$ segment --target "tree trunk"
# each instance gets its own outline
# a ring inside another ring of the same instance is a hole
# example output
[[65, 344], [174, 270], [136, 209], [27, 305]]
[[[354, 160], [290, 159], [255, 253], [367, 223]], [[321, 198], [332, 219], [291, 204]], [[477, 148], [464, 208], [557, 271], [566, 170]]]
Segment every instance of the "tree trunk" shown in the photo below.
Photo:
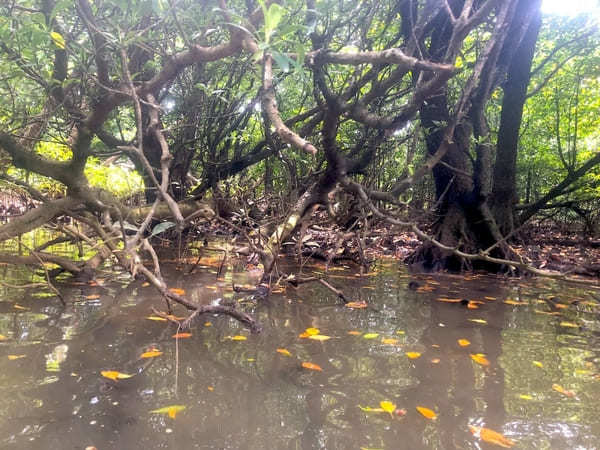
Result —
[[527, 90], [530, 80], [532, 62], [538, 35], [541, 24], [541, 12], [536, 5], [540, 2], [536, 0], [528, 4], [521, 2], [517, 17], [526, 16], [524, 8], [534, 8], [535, 14], [509, 66], [507, 80], [503, 87], [504, 93], [501, 114], [501, 119], [497, 143], [492, 194], [492, 210], [501, 233], [506, 236], [514, 230], [514, 207], [518, 200], [516, 190], [516, 166], [518, 150], [519, 134], [523, 113], [523, 109], [527, 96]]

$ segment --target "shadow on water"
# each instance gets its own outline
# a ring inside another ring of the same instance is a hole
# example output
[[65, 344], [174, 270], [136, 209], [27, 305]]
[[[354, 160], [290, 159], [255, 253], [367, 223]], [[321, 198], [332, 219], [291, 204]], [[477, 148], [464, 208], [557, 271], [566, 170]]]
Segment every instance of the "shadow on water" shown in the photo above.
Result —
[[[191, 337], [175, 341], [176, 325], [148, 319], [152, 307], [164, 310], [164, 304], [152, 288], [113, 273], [97, 285], [62, 285], [68, 306], [39, 288], [24, 289], [0, 288], [0, 447], [9, 449], [96, 448], [343, 449], [467, 449], [494, 448], [470, 434], [468, 425], [489, 427], [518, 442], [515, 448], [582, 449], [600, 448], [600, 420], [596, 401], [600, 398], [598, 289], [543, 280], [507, 280], [481, 276], [412, 276], [394, 261], [381, 261], [374, 274], [360, 278], [345, 270], [331, 270], [327, 278], [355, 300], [366, 300], [371, 307], [357, 310], [346, 308], [318, 284], [290, 288], [258, 304], [230, 289], [232, 278], [241, 285], [254, 275], [244, 270], [227, 273], [224, 281], [215, 281], [216, 257], [203, 259], [204, 266], [193, 275], [172, 267], [168, 274], [171, 286], [181, 288], [194, 301], [234, 303], [260, 320], [264, 332], [253, 335], [227, 317], [203, 317], [194, 324]], [[24, 283], [33, 280], [29, 272], [0, 266], [5, 281]], [[361, 407], [379, 408], [384, 399], [395, 403], [398, 413], [364, 412]], [[308, 326], [332, 338], [324, 341], [298, 338]], [[150, 411], [172, 405], [186, 406], [174, 418]], [[114, 382], [99, 375], [102, 370], [115, 370], [133, 377]], [[417, 405], [434, 410], [438, 419], [427, 419], [416, 410]], [[141, 359], [140, 354], [154, 348], [164, 353], [156, 358]], [[483, 353], [490, 365], [478, 364], [470, 355]], [[303, 369], [302, 362], [317, 364], [323, 371]], [[303, 267], [308, 274], [323, 269], [315, 265]], [[406, 356], [407, 351], [421, 354], [415, 360]], [[458, 339], [470, 341], [462, 347]]]

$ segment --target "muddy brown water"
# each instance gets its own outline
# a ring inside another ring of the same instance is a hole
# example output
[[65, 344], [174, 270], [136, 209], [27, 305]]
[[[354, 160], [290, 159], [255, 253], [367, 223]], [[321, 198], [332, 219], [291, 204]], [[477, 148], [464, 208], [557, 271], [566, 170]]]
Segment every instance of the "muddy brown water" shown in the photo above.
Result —
[[[154, 289], [115, 274], [108, 274], [99, 286], [64, 285], [67, 308], [43, 288], [0, 288], [0, 448], [5, 449], [158, 449], [458, 449], [501, 448], [473, 437], [468, 426], [484, 426], [502, 433], [521, 449], [600, 449], [600, 291], [593, 287], [546, 280], [509, 280], [483, 276], [466, 277], [413, 275], [395, 261], [381, 261], [370, 275], [357, 278], [350, 269], [329, 271], [328, 280], [355, 300], [366, 300], [370, 308], [354, 310], [344, 307], [332, 293], [315, 283], [272, 295], [267, 301], [255, 302], [246, 295], [230, 291], [231, 279], [241, 284], [250, 280], [254, 273], [230, 267], [224, 280], [216, 282], [214, 266], [205, 266], [192, 276], [170, 267], [169, 281], [197, 302], [231, 302], [258, 318], [264, 331], [253, 335], [229, 317], [203, 317], [195, 323], [189, 338], [173, 340], [176, 325], [147, 319], [153, 308], [165, 309]], [[26, 283], [33, 279], [29, 272], [0, 266], [0, 277], [11, 284]], [[320, 341], [298, 337], [308, 327], [318, 328], [330, 340]], [[397, 414], [363, 411], [359, 406], [377, 409], [386, 400], [396, 404]], [[99, 375], [103, 369], [134, 376], [114, 382]], [[174, 405], [186, 406], [175, 417], [151, 411]], [[164, 353], [154, 359], [139, 359], [142, 353], [154, 347]], [[417, 412], [417, 406], [432, 409], [438, 418], [431, 420]], [[470, 305], [438, 301], [442, 298], [481, 301]], [[318, 265], [304, 265], [304, 274], [323, 271]], [[476, 363], [470, 355], [482, 353], [490, 364]], [[323, 371], [303, 369], [302, 362], [317, 364]], [[407, 351], [422, 354], [414, 360], [406, 356]], [[470, 345], [460, 346], [458, 339], [468, 340]], [[292, 356], [276, 351], [285, 348]], [[230, 339], [239, 335], [247, 340]]]

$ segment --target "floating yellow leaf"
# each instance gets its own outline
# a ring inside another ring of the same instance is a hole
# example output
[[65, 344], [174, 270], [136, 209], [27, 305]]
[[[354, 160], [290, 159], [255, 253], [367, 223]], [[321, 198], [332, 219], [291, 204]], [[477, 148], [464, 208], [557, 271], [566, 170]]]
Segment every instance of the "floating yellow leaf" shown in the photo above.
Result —
[[357, 406], [363, 411], [369, 413], [376, 413], [385, 412], [382, 408], [378, 408], [364, 407], [360, 405]]
[[247, 337], [242, 335], [234, 335], [236, 336], [228, 337], [228, 338], [234, 341], [243, 341], [247, 340]]
[[527, 305], [530, 304], [526, 301], [517, 301], [510, 299], [505, 299], [503, 303], [511, 305]]
[[421, 353], [419, 352], [405, 352], [406, 356], [411, 359], [416, 359], [420, 357], [421, 355]]
[[276, 351], [281, 354], [287, 356], [292, 356], [290, 352], [287, 349], [283, 348], [278, 348]]
[[543, 368], [543, 366], [542, 362], [538, 361], [532, 361], [532, 364], [536, 366], [536, 367]]
[[578, 328], [581, 327], [577, 324], [576, 323], [563, 321], [563, 322], [560, 323], [561, 328], [562, 327], [574, 328]]
[[188, 332], [179, 332], [181, 333], [177, 333], [172, 336], [174, 338], [180, 339], [183, 338], [188, 338], [192, 336], [192, 334]]
[[553, 384], [552, 387], [552, 389], [570, 398], [572, 398], [576, 396], [576, 394], [572, 391], [567, 390], [561, 386], [557, 384]]
[[302, 367], [310, 370], [320, 371], [324, 370], [318, 365], [310, 362], [303, 362], [302, 365]]
[[510, 448], [514, 446], [515, 442], [507, 438], [503, 435], [493, 430], [483, 427], [478, 427], [469, 425], [469, 428], [472, 434], [484, 441], [489, 443], [498, 445], [505, 448]]
[[355, 336], [360, 336], [362, 333], [358, 331], [348, 331], [347, 334]]
[[309, 337], [308, 338], [313, 340], [324, 341], [331, 339], [331, 337], [326, 335], [317, 334], [315, 335], [309, 335]]
[[140, 355], [140, 358], [151, 358], [159, 356], [163, 354], [163, 352], [161, 351], [155, 350], [152, 350], [145, 352]]
[[51, 31], [50, 36], [54, 44], [60, 49], [64, 50], [65, 48], [65, 42], [64, 38], [60, 33], [56, 32], [52, 32]]
[[398, 330], [397, 332], [396, 330], [396, 334], [401, 335], [405, 335], [405, 331], [403, 330]]
[[345, 304], [346, 307], [354, 309], [361, 309], [366, 308], [369, 306], [368, 305], [365, 301], [362, 301], [358, 302], [349, 302]]
[[8, 338], [5, 336], [0, 334], [0, 341], [6, 340]]
[[388, 338], [383, 338], [382, 341], [383, 344], [390, 345], [396, 345], [399, 341], [398, 339]]
[[365, 339], [374, 339], [378, 337], [379, 335], [379, 333], [367, 333], [363, 335], [364, 340]]
[[85, 299], [92, 300], [99, 299], [100, 297], [100, 295], [96, 294], [91, 294], [93, 295], [89, 295], [85, 296]]
[[179, 295], [183, 295], [185, 294], [185, 290], [184, 289], [176, 288], [170, 288], [169, 291], [174, 294]]
[[487, 321], [483, 319], [468, 319], [469, 321], [480, 324], [487, 324]]
[[205, 325], [203, 326], [208, 327], [212, 326], [212, 323], [208, 321], [203, 324]]
[[178, 413], [186, 409], [186, 406], [182, 405], [172, 405], [150, 411], [150, 413], [161, 414], [167, 414], [170, 418], [175, 419], [177, 413]]
[[485, 355], [481, 353], [476, 353], [478, 354], [472, 354], [470, 355], [473, 360], [474, 361], [479, 364], [485, 366], [489, 366], [490, 364], [489, 360], [485, 357]]
[[123, 373], [116, 371], [100, 371], [101, 375], [104, 377], [115, 381], [119, 379], [125, 379], [133, 377], [133, 375]]
[[434, 420], [437, 418], [437, 414], [432, 410], [428, 408], [420, 406], [417, 406], [416, 408], [418, 412], [428, 419]]
[[520, 394], [519, 397], [520, 398], [524, 400], [533, 400], [533, 397], [531, 395], [525, 394]]
[[393, 403], [389, 401], [381, 401], [380, 404], [381, 407], [384, 411], [389, 413], [392, 418], [393, 418], [393, 412], [395, 411], [396, 407], [397, 406]]
[[27, 357], [26, 356], [25, 354], [21, 354], [19, 355], [7, 355], [8, 359], [11, 360], [15, 360], [23, 358]]
[[312, 328], [307, 328], [305, 331], [306, 334], [310, 336], [314, 335], [318, 335], [320, 332], [320, 330], [316, 328], [314, 328], [310, 327]]
[[440, 297], [436, 299], [437, 301], [451, 303], [459, 303], [463, 300], [460, 298], [450, 298]]
[[458, 339], [458, 344], [463, 347], [469, 346], [472, 343], [469, 340], [465, 339]]
[[431, 358], [431, 363], [436, 364], [437, 364], [441, 361], [440, 360], [439, 358], [433, 358], [432, 360]]
[[489, 296], [485, 296], [484, 299], [492, 301], [497, 299], [496, 298], [496, 297]]
[[167, 319], [162, 317], [156, 316], [147, 316], [146, 319], [156, 321], [167, 321]]
[[24, 307], [18, 304], [15, 304], [13, 305], [14, 309], [26, 311], [30, 309], [26, 307]]
[[214, 392], [214, 387], [212, 386], [208, 386], [207, 389], [208, 390], [212, 392], [213, 390]]

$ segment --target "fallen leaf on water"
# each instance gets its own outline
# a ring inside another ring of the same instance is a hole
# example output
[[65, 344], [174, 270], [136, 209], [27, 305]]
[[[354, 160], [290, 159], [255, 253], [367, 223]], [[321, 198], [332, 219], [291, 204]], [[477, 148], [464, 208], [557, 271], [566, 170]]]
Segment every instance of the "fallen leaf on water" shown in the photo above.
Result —
[[520, 394], [519, 397], [520, 398], [524, 400], [533, 400], [533, 397], [531, 395], [525, 394]]
[[416, 359], [420, 357], [421, 355], [421, 353], [419, 352], [405, 352], [406, 356], [411, 359]]
[[437, 414], [432, 410], [428, 408], [420, 406], [417, 406], [416, 408], [418, 412], [428, 419], [434, 420], [437, 418]]
[[208, 321], [203, 324], [205, 325], [203, 326], [208, 327], [212, 326], [212, 323]]
[[363, 411], [369, 413], [376, 413], [385, 412], [382, 408], [378, 408], [364, 407], [360, 405], [357, 406]]
[[186, 409], [186, 405], [171, 405], [165, 407], [150, 411], [150, 413], [161, 414], [167, 414], [170, 418], [175, 419], [177, 413], [182, 411]]
[[543, 364], [539, 361], [532, 361], [532, 364], [536, 366], [536, 367], [543, 368]]
[[485, 355], [481, 353], [476, 353], [478, 354], [472, 354], [470, 355], [473, 360], [474, 361], [479, 364], [485, 366], [489, 366], [490, 364], [489, 360], [485, 357]]
[[185, 290], [184, 289], [176, 288], [170, 288], [169, 291], [174, 294], [179, 295], [183, 295], [185, 294]]
[[358, 331], [348, 331], [347, 334], [355, 336], [360, 336], [362, 333]]
[[150, 283], [149, 282], [145, 282], [140, 286], [145, 287], [151, 286], [150, 285]]
[[405, 331], [403, 330], [398, 330], [397, 332], [396, 330], [396, 334], [401, 335], [405, 335]]
[[569, 305], [560, 303], [556, 303], [554, 306], [558, 309], [563, 309], [568, 308]]
[[188, 338], [192, 336], [192, 334], [188, 332], [179, 332], [181, 333], [177, 333], [172, 336], [174, 338], [180, 339], [183, 338]]
[[479, 308], [478, 303], [482, 303], [481, 302], [469, 301], [467, 305], [467, 308], [470, 309], [477, 309]]
[[331, 339], [331, 337], [326, 335], [317, 334], [315, 335], [309, 335], [308, 338], [314, 340], [321, 341], [325, 341]]
[[507, 438], [503, 435], [493, 430], [483, 427], [478, 427], [469, 425], [469, 428], [473, 435], [488, 443], [495, 444], [505, 448], [509, 448], [513, 447], [516, 443], [510, 439]]
[[310, 335], [305, 332], [304, 332], [300, 334], [299, 333], [299, 338], [308, 338]]
[[290, 352], [287, 349], [283, 348], [278, 348], [276, 351], [281, 354], [287, 356], [292, 356]]
[[115, 381], [119, 379], [125, 379], [133, 377], [133, 375], [123, 373], [116, 371], [100, 371], [101, 375], [104, 377]]
[[236, 335], [234, 336], [227, 336], [226, 339], [229, 339], [235, 341], [243, 341], [247, 340], [247, 337], [242, 335]]
[[480, 324], [487, 324], [487, 321], [483, 319], [468, 319], [469, 321]]
[[560, 323], [561, 328], [562, 327], [574, 328], [578, 328], [581, 327], [577, 324], [576, 323], [563, 321], [563, 322]]
[[310, 336], [314, 335], [318, 335], [320, 332], [321, 331], [317, 328], [314, 328], [310, 327], [312, 328], [307, 328], [305, 331], [306, 334]]
[[496, 300], [496, 297], [488, 296], [483, 297], [487, 300], [494, 301], [492, 300]]
[[8, 338], [5, 336], [0, 334], [0, 341], [6, 340]]
[[552, 312], [535, 309], [534, 312], [538, 314], [541, 314], [555, 316], [559, 316], [563, 315], [559, 312], [557, 311], [552, 311]]
[[459, 303], [463, 300], [460, 298], [450, 298], [440, 297], [436, 299], [437, 301], [451, 303]]
[[431, 363], [436, 364], [438, 364], [440, 362], [440, 358], [433, 358], [432, 360], [431, 358]]
[[147, 316], [146, 319], [156, 321], [167, 321], [167, 319], [159, 316]]
[[214, 391], [214, 387], [212, 386], [207, 386], [207, 390], [211, 391], [212, 392]]
[[576, 394], [572, 391], [567, 390], [561, 386], [557, 384], [553, 384], [552, 387], [552, 389], [570, 398], [572, 398], [576, 396]]
[[354, 309], [360, 309], [367, 308], [368, 306], [368, 304], [364, 301], [360, 301], [362, 302], [349, 302], [345, 304], [346, 307]]
[[469, 346], [472, 343], [469, 340], [465, 339], [458, 339], [458, 344], [463, 347]]
[[389, 401], [381, 401], [380, 404], [381, 407], [384, 411], [389, 413], [391, 418], [393, 418], [393, 412], [395, 411], [396, 407], [397, 406], [393, 403]]
[[161, 355], [164, 353], [161, 351], [156, 350], [153, 350], [142, 353], [140, 356], [140, 358], [153, 358]]
[[91, 294], [93, 295], [89, 295], [85, 296], [86, 299], [91, 300], [99, 299], [100, 297], [100, 295], [96, 294]]
[[381, 342], [384, 344], [389, 345], [396, 345], [399, 341], [398, 339], [388, 338], [383, 338]]
[[526, 301], [517, 301], [510, 299], [505, 299], [503, 303], [511, 305], [527, 305], [530, 304]]
[[19, 355], [7, 355], [8, 359], [11, 360], [15, 360], [23, 358], [27, 357], [26, 356], [25, 354], [21, 354]]
[[324, 370], [318, 365], [310, 362], [303, 362], [302, 365], [302, 367], [310, 370], [320, 371]]
[[30, 310], [28, 309], [30, 308], [24, 307], [18, 304], [15, 304], [13, 305], [14, 309], [26, 311], [26, 310]]
[[365, 339], [374, 339], [378, 337], [379, 335], [379, 333], [367, 333], [363, 335], [364, 340]]

